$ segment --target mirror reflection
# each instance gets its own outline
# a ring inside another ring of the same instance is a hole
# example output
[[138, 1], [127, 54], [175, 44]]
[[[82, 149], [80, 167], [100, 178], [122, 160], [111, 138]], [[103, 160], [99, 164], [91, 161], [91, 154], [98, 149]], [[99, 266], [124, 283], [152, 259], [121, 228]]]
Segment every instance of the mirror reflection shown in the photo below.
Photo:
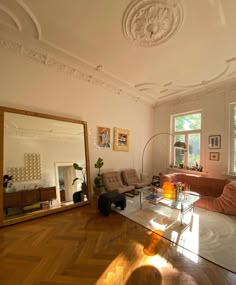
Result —
[[61, 203], [73, 201], [73, 194], [77, 189], [77, 185], [72, 185], [72, 182], [76, 175], [75, 171], [73, 167], [73, 163], [66, 163], [68, 164], [61, 163], [57, 163], [56, 165], [57, 177], [57, 181], [59, 184], [60, 193], [60, 197]]
[[4, 112], [4, 124], [3, 183], [3, 208], [4, 220], [34, 212], [49, 210], [73, 204], [73, 194], [81, 190], [82, 184], [80, 179], [72, 186], [73, 179], [78, 175], [72, 164], [77, 163], [86, 169], [85, 137], [84, 125], [66, 121], [14, 113], [8, 112]]

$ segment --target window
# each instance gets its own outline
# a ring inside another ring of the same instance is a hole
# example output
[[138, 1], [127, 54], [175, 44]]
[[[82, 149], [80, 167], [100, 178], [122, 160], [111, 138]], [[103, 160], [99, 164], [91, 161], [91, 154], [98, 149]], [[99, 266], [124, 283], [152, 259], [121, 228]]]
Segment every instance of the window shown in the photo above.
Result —
[[186, 143], [187, 147], [187, 153], [183, 149], [175, 148], [174, 146], [173, 153], [173, 161], [175, 166], [183, 166], [191, 168], [201, 165], [200, 153], [201, 143], [201, 112], [196, 113], [190, 113], [181, 115], [173, 116], [173, 122], [172, 120], [173, 128], [173, 133], [175, 137], [175, 141], [181, 141]]
[[230, 172], [232, 173], [236, 173], [236, 104], [232, 104], [231, 107], [231, 125], [230, 144], [231, 148], [230, 163]]

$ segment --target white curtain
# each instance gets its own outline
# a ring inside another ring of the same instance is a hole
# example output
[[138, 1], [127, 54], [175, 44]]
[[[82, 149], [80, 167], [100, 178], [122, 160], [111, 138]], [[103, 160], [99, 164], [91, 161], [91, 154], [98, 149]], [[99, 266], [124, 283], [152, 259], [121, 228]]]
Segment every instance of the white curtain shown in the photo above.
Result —
[[76, 173], [74, 168], [72, 167], [74, 166], [65, 166], [64, 168], [63, 166], [64, 173], [63, 177], [64, 175], [65, 192], [65, 197], [66, 201], [72, 201], [73, 199], [73, 194], [76, 190], [77, 192], [77, 184], [76, 182], [73, 186], [72, 184], [73, 180], [76, 176]]

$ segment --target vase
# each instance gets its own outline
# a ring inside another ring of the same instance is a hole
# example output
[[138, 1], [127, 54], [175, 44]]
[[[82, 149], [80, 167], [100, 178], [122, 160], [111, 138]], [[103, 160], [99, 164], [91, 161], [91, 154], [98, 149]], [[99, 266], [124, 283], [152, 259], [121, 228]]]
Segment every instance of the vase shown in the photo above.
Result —
[[169, 182], [164, 182], [162, 189], [163, 191], [162, 193], [163, 197], [169, 199], [174, 200], [175, 198], [175, 188], [173, 183]]
[[82, 202], [82, 191], [77, 191], [73, 193], [73, 202], [75, 203]]

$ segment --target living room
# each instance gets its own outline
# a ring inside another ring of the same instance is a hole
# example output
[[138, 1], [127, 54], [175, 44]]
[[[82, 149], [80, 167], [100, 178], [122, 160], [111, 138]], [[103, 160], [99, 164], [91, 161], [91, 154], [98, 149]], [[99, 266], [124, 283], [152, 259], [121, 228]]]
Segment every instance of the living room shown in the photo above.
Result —
[[[120, 169], [124, 167], [134, 167], [140, 174], [142, 150], [147, 140], [154, 134], [160, 132], [172, 132], [171, 125], [171, 116], [178, 114], [198, 111], [202, 111], [201, 146], [201, 163], [204, 171], [210, 176], [224, 176], [229, 173], [230, 141], [230, 105], [236, 101], [235, 83], [232, 75], [234, 60], [219, 62], [218, 71], [213, 69], [214, 76], [218, 75], [220, 70], [226, 67], [231, 72], [229, 77], [229, 71], [225, 72], [220, 81], [209, 80], [215, 84], [206, 84], [207, 78], [198, 73], [191, 83], [198, 82], [191, 92], [182, 92], [177, 96], [171, 96], [172, 100], [159, 101], [155, 105], [144, 102], [144, 96], [139, 98], [133, 95], [127, 96], [128, 92], [125, 88], [120, 93], [112, 85], [95, 83], [99, 76], [104, 77], [103, 72], [95, 69], [87, 71], [84, 66], [84, 79], [74, 74], [70, 76], [69, 72], [63, 71], [63, 67], [72, 68], [77, 62], [72, 60], [72, 57], [58, 50], [51, 52], [51, 48], [46, 49], [44, 42], [35, 40], [29, 37], [23, 39], [19, 33], [9, 33], [7, 29], [2, 29], [1, 48], [1, 75], [3, 79], [2, 86], [1, 105], [32, 111], [81, 119], [87, 122], [88, 126], [89, 150], [91, 164], [92, 166], [100, 155], [105, 161], [104, 169]], [[170, 138], [160, 136], [157, 141], [161, 145], [156, 148], [154, 155], [147, 150], [145, 157], [145, 172], [150, 176], [161, 172], [165, 173], [170, 164], [169, 145]], [[113, 151], [112, 145], [113, 141], [113, 130], [116, 127], [130, 130], [130, 152], [121, 152]], [[111, 128], [111, 147], [104, 149], [97, 147], [97, 125]], [[220, 157], [218, 161], [209, 160], [210, 149], [208, 148], [210, 135], [221, 135]], [[40, 60], [40, 56], [47, 56], [52, 59], [52, 64]], [[29, 53], [37, 52], [37, 48], [46, 50], [33, 56]], [[91, 178], [96, 174], [96, 170], [91, 166]], [[78, 60], [78, 66], [83, 70], [80, 64]], [[59, 63], [63, 66], [60, 71]], [[57, 61], [60, 56], [64, 58]], [[158, 156], [158, 159], [151, 159]], [[25, 52], [20, 51], [25, 48]]]
[[[205, 42], [206, 33], [202, 36], [204, 24], [198, 29], [194, 26], [196, 38], [191, 40], [192, 33], [187, 30], [179, 30], [175, 36], [161, 45], [159, 50], [136, 47], [129, 43], [121, 31], [121, 18], [116, 39], [103, 35], [103, 43], [96, 49], [95, 43], [101, 34], [97, 35], [96, 22], [90, 26], [90, 32], [95, 29], [91, 37], [81, 30], [81, 38], [95, 46], [86, 55], [87, 44], [84, 44], [83, 51], [76, 53], [80, 40], [73, 47], [74, 31], [69, 41], [64, 30], [54, 30], [55, 26], [48, 23], [53, 8], [49, 9], [43, 22], [42, 12], [47, 10], [45, 6], [37, 7], [37, 1], [33, 1], [32, 6], [28, 5], [40, 21], [41, 28], [37, 30], [37, 20], [33, 25], [28, 14], [20, 12], [18, 16], [28, 20], [22, 23], [24, 32], [19, 32], [11, 18], [11, 13], [2, 12], [5, 25], [0, 25], [0, 66], [1, 88], [0, 105], [18, 109], [85, 121], [88, 129], [88, 151], [89, 155], [91, 194], [94, 178], [98, 174], [94, 166], [99, 156], [103, 158], [104, 164], [102, 171], [119, 170], [126, 168], [135, 168], [140, 175], [142, 170], [141, 162], [144, 145], [154, 133], [173, 133], [172, 124], [172, 116], [198, 112], [202, 114], [200, 163], [203, 167], [202, 174], [210, 177], [234, 179], [231, 167], [233, 155], [232, 148], [232, 116], [231, 109], [236, 100], [235, 61], [234, 57], [235, 43], [233, 39], [233, 31], [232, 6], [224, 5], [225, 12], [229, 17], [230, 27], [223, 38], [222, 31], [217, 30], [220, 34], [217, 44]], [[171, 136], [159, 135], [146, 150], [144, 164], [144, 173], [146, 177], [171, 172], [172, 156]], [[114, 128], [129, 130], [130, 136], [129, 151], [117, 151], [113, 149], [113, 140]], [[149, 68], [145, 61], [150, 62], [154, 59], [160, 67], [158, 75], [162, 83], [161, 90], [168, 89], [168, 91], [155, 93], [158, 83], [156, 77], [147, 78], [144, 70]], [[111, 129], [111, 146], [104, 148], [97, 146], [98, 126]], [[103, 1], [103, 6], [98, 8], [101, 10], [109, 5], [109, 9], [120, 11], [112, 15], [121, 16], [130, 1], [123, 1], [121, 8], [117, 3], [112, 8], [108, 1]], [[209, 136], [220, 136], [221, 140], [220, 149], [209, 149]], [[119, 55], [126, 40], [130, 47], [130, 52], [137, 56], [128, 58], [129, 54]], [[116, 62], [123, 57], [115, 76], [111, 75], [113, 57]], [[165, 48], [170, 58], [169, 66], [166, 58], [153, 57], [157, 52], [163, 57]], [[205, 52], [198, 56], [199, 41], [201, 37]], [[143, 88], [149, 88], [148, 95], [133, 86], [141, 84]], [[177, 55], [176, 50], [187, 39], [191, 39]], [[210, 152], [217, 152], [219, 156], [218, 161], [210, 158]], [[106, 39], [111, 45], [112, 57], [109, 52], [109, 45], [103, 46]], [[122, 47], [113, 50], [119, 39], [122, 43]], [[144, 83], [155, 81], [155, 85], [147, 87]], [[15, 1], [13, 5], [18, 5], [24, 1]], [[91, 11], [91, 2], [85, 10]], [[133, 71], [128, 70], [129, 61]], [[190, 20], [187, 16], [185, 28]], [[135, 80], [142, 77], [142, 68], [144, 77], [138, 81]], [[190, 4], [184, 3], [186, 10]], [[65, 14], [65, 23], [69, 16]], [[187, 13], [193, 12], [194, 6]], [[164, 78], [169, 72], [169, 79]], [[218, 58], [217, 63], [212, 54]], [[179, 31], [180, 39], [176, 40]], [[75, 27], [73, 22], [69, 28]], [[88, 56], [81, 60], [82, 55]], [[84, 13], [80, 11], [81, 19]], [[225, 44], [219, 45], [225, 39]], [[203, 19], [207, 21], [207, 14]], [[61, 40], [65, 43], [60, 46]], [[103, 55], [96, 57], [101, 52]], [[142, 57], [141, 61], [135, 60]], [[9, 9], [6, 3], [2, 3]], [[61, 20], [59, 28], [63, 24]], [[191, 76], [189, 65], [192, 70]]]

